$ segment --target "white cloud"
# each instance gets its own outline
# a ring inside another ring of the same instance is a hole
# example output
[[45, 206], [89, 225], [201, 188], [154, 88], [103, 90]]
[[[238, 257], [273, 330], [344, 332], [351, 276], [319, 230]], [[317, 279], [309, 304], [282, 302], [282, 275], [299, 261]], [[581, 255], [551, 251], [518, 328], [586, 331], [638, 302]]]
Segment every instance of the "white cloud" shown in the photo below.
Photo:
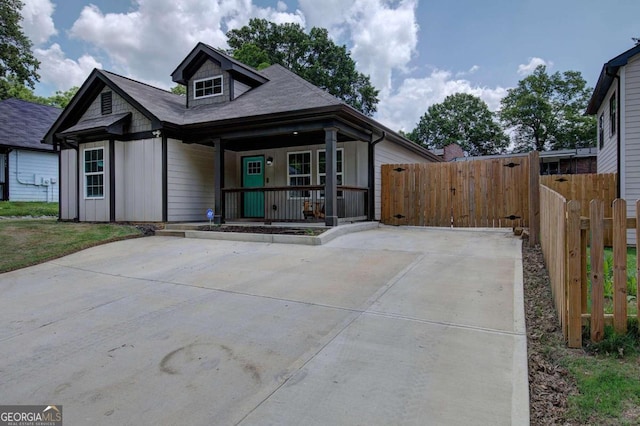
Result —
[[159, 82], [163, 88], [172, 85], [168, 75], [200, 40], [215, 47], [226, 48], [227, 44], [225, 34], [228, 30], [246, 25], [251, 17], [265, 18], [278, 23], [289, 22], [296, 22], [304, 25], [304, 17], [300, 11], [286, 12], [286, 4], [280, 2], [276, 8], [261, 8], [254, 6], [251, 0], [186, 0], [178, 2], [174, 0], [138, 0], [135, 4], [136, 8], [126, 13], [104, 13], [94, 4], [85, 7], [69, 32], [70, 36], [88, 43], [106, 54], [115, 67], [114, 71], [148, 82]]
[[545, 61], [544, 59], [537, 57], [530, 57], [528, 64], [520, 64], [518, 67], [517, 73], [522, 76], [530, 75], [539, 65], [544, 65], [548, 67], [552, 67], [554, 62], [549, 61]]
[[392, 2], [388, 0], [329, 0], [320, 2], [316, 0], [300, 0], [300, 6], [310, 26], [326, 27], [333, 39], [340, 43], [340, 40], [346, 39], [348, 45], [352, 45], [351, 53], [358, 66], [358, 70], [370, 76], [373, 85], [380, 90], [383, 96], [392, 89], [392, 77], [395, 71], [405, 72], [416, 50], [419, 29], [416, 19], [417, 0], [402, 0], [398, 2]]
[[37, 46], [47, 42], [51, 36], [58, 34], [52, 18], [55, 6], [50, 0], [23, 0], [23, 7], [21, 12], [22, 18], [22, 27], [26, 36], [31, 40], [33, 44]]
[[89, 74], [95, 68], [100, 68], [103, 66], [90, 55], [83, 55], [77, 61], [67, 58], [59, 45], [54, 43], [47, 49], [35, 49], [34, 54], [41, 63], [39, 72], [41, 76], [41, 82], [53, 86], [57, 90], [66, 90], [74, 86], [80, 86]]
[[398, 90], [381, 100], [376, 117], [379, 121], [393, 130], [411, 131], [416, 125], [421, 117], [427, 110], [430, 105], [441, 102], [448, 96], [459, 92], [471, 94], [477, 96], [486, 102], [490, 110], [494, 111], [499, 108], [501, 99], [506, 95], [507, 89], [499, 86], [494, 88], [483, 87], [472, 84], [469, 80], [452, 78], [452, 72], [435, 69], [430, 75], [420, 78], [408, 78], [403, 81]]

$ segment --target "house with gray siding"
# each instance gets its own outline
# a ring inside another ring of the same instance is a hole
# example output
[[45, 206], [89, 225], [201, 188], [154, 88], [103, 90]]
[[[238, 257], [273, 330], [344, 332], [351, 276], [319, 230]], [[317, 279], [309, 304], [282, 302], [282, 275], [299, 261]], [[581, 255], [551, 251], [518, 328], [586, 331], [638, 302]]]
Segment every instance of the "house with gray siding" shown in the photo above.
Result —
[[[618, 196], [627, 200], [628, 217], [635, 216], [635, 201], [640, 199], [640, 44], [605, 62], [586, 112], [590, 115], [596, 115], [598, 126], [598, 163], [597, 168], [599, 173], [618, 173]], [[635, 233], [629, 233], [628, 238], [629, 242], [635, 243]]]
[[203, 43], [199, 43], [171, 74], [173, 81], [186, 87], [186, 96], [180, 96], [104, 70], [94, 70], [43, 139], [61, 154], [60, 200], [62, 220], [97, 221], [174, 222], [203, 220], [210, 208], [216, 222], [243, 221], [283, 222], [292, 221], [320, 221], [332, 227], [341, 221], [372, 220], [380, 217], [380, 165], [388, 163], [440, 162], [436, 156], [279, 65], [258, 71]]
[[59, 194], [58, 153], [54, 151], [53, 146], [41, 143], [45, 134], [60, 114], [62, 110], [58, 108], [34, 103], [13, 98], [0, 101], [0, 200], [25, 201], [57, 202]]

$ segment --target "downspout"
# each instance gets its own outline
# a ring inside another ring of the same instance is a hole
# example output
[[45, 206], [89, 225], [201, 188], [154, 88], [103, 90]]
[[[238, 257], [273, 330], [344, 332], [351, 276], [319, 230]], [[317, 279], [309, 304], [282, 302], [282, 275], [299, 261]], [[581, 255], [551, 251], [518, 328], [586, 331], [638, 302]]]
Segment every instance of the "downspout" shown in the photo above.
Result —
[[621, 183], [622, 179], [621, 170], [621, 140], [620, 117], [621, 113], [620, 109], [621, 101], [621, 95], [620, 91], [621, 87], [620, 77], [616, 74], [610, 74], [608, 66], [605, 71], [605, 73], [607, 76], [615, 78], [617, 80], [616, 101], [616, 124], [617, 130], [616, 128], [617, 136], [616, 134], [617, 144], [617, 198], [621, 197]]
[[369, 181], [368, 220], [375, 220], [375, 153], [375, 145], [381, 142], [385, 139], [387, 134], [384, 130], [381, 137], [377, 139], [370, 142], [368, 150], [369, 162]]

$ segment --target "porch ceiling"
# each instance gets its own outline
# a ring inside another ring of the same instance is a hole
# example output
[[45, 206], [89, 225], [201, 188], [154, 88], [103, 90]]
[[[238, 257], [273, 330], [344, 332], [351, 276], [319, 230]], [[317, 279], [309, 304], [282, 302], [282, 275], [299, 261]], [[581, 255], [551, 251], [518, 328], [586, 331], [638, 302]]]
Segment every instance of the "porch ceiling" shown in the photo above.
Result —
[[[276, 135], [249, 137], [238, 139], [225, 141], [225, 150], [240, 152], [241, 151], [249, 151], [265, 149], [286, 148], [313, 145], [323, 145], [325, 142], [325, 133], [322, 129], [317, 131], [292, 133]], [[338, 142], [352, 141], [354, 139], [339, 133], [338, 136]]]

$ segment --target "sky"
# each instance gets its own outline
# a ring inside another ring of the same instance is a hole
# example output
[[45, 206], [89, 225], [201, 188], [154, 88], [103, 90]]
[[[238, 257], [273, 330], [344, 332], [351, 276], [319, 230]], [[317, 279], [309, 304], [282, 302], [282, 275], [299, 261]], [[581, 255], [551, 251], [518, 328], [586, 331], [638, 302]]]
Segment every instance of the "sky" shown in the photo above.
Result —
[[640, 37], [640, 0], [267, 0], [23, 0], [23, 30], [32, 41], [35, 55], [41, 63], [36, 94], [44, 96], [82, 84], [93, 68], [101, 68], [166, 89], [174, 86], [169, 75], [199, 41], [221, 48], [227, 48], [225, 32], [246, 25], [252, 17], [264, 18], [277, 23], [296, 22], [308, 30], [315, 26], [327, 28], [335, 43], [347, 46], [360, 72], [369, 75], [374, 86], [380, 90], [376, 119], [393, 130], [411, 131], [430, 106], [457, 92], [470, 93], [483, 99], [492, 111], [498, 110], [503, 96], [539, 64], [545, 64], [550, 72], [580, 71], [590, 87], [594, 87], [604, 62], [635, 46], [632, 37]]

